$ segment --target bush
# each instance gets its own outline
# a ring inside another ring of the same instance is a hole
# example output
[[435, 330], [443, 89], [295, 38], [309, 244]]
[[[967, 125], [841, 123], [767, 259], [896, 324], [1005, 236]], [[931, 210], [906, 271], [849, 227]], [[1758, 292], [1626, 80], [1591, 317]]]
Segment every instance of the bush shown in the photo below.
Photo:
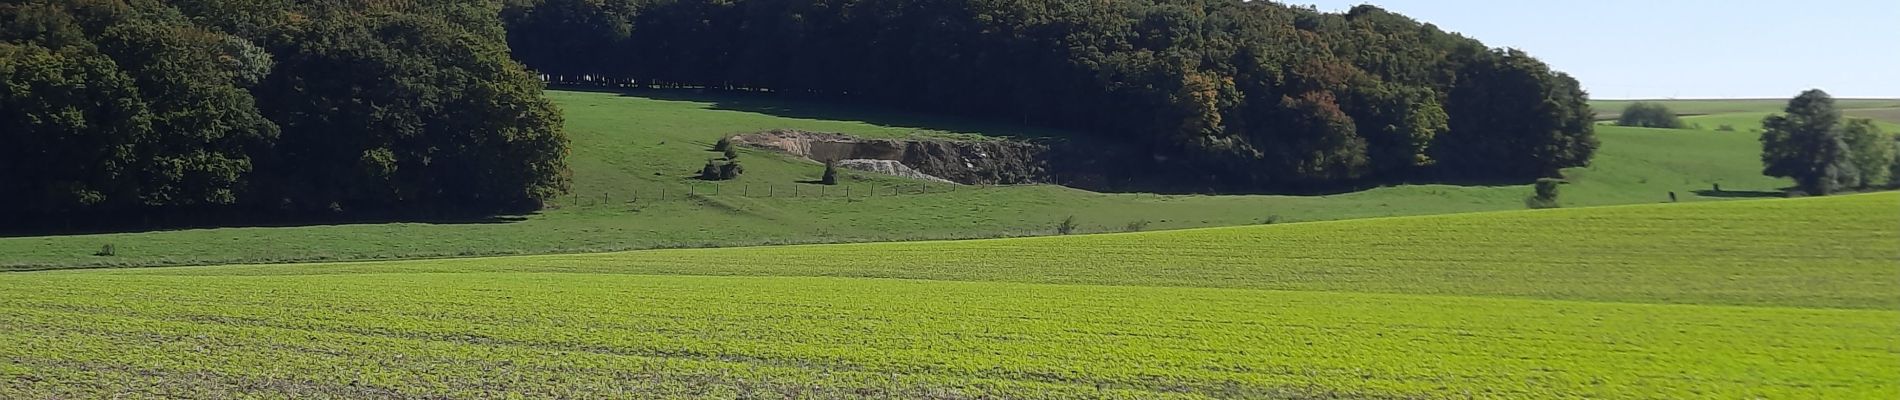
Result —
[[1547, 178], [1537, 180], [1534, 189], [1536, 190], [1534, 195], [1525, 199], [1526, 207], [1536, 209], [1556, 208], [1560, 207], [1559, 202], [1560, 186], [1564, 181], [1560, 179]]
[[737, 151], [732, 148], [728, 148], [723, 151], [723, 155], [726, 160], [736, 160], [739, 155]]
[[104, 244], [99, 251], [94, 254], [96, 256], [105, 257], [109, 257], [116, 256], [116, 247], [112, 244]]
[[720, 167], [718, 176], [720, 180], [731, 180], [737, 178], [744, 173], [744, 169], [737, 160], [730, 160]]
[[1277, 215], [1271, 215], [1261, 220], [1260, 224], [1265, 225], [1270, 225], [1277, 224], [1282, 222], [1282, 216], [1275, 214]]
[[825, 164], [825, 168], [821, 178], [821, 183], [825, 185], [837, 185], [837, 170], [835, 161], [827, 161]]
[[711, 181], [732, 180], [740, 176], [744, 170], [737, 160], [727, 160], [723, 162], [716, 160], [708, 160], [700, 172], [699, 179]]
[[1738, 130], [1732, 125], [1728, 124], [1722, 124], [1716, 128], [1716, 131], [1725, 132], [1733, 132]]
[[732, 136], [726, 136], [718, 140], [714, 145], [712, 149], [713, 151], [730, 153], [733, 149], [732, 140]]
[[1056, 229], [1059, 234], [1064, 235], [1068, 235], [1074, 233], [1077, 227], [1077, 224], [1074, 216], [1069, 216], [1059, 223]]
[[1139, 232], [1145, 230], [1149, 223], [1149, 221], [1145, 220], [1137, 220], [1139, 221], [1134, 221], [1127, 224], [1124, 229], [1125, 232]]
[[1683, 123], [1675, 113], [1662, 104], [1645, 102], [1637, 102], [1632, 104], [1623, 111], [1617, 122], [1618, 126], [1676, 129], [1684, 128]]

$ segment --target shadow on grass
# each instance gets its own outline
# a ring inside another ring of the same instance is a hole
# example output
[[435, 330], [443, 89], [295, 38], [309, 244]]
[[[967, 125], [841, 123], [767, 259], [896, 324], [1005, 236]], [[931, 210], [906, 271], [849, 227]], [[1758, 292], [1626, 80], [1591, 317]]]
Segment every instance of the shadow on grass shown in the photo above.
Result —
[[439, 217], [381, 217], [359, 216], [337, 217], [264, 217], [233, 215], [201, 216], [169, 214], [165, 215], [118, 215], [110, 217], [96, 217], [79, 220], [47, 221], [34, 221], [0, 224], [0, 238], [74, 236], [103, 234], [146, 233], [207, 229], [240, 228], [284, 228], [391, 224], [402, 223], [433, 225], [483, 225], [519, 223], [529, 220], [529, 215], [445, 216]]
[[1786, 197], [1785, 192], [1769, 191], [1742, 191], [1724, 190], [1720, 191], [1712, 190], [1700, 190], [1692, 192], [1701, 197], [1718, 198], [1779, 198]]

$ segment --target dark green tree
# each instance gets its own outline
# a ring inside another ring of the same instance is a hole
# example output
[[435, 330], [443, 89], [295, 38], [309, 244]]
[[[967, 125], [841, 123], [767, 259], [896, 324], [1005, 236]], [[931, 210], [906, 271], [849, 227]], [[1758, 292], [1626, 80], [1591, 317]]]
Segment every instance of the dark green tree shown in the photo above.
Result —
[[268, 56], [251, 53], [233, 43], [242, 39], [203, 30], [180, 18], [176, 20], [139, 20], [120, 22], [107, 29], [98, 42], [100, 49], [114, 59], [134, 80], [151, 112], [154, 140], [139, 147], [144, 203], [151, 205], [235, 205], [253, 168], [252, 155], [264, 152], [279, 133], [276, 125], [262, 116], [247, 85], [255, 83], [258, 68], [269, 68]]
[[1804, 92], [1790, 101], [1782, 114], [1767, 117], [1763, 122], [1763, 132], [1760, 138], [1763, 148], [1762, 158], [1765, 176], [1794, 178], [1798, 188], [1810, 194], [1825, 195], [1845, 187], [1857, 186], [1859, 182], [1858, 170], [1853, 164], [1847, 142], [1842, 137], [1841, 114], [1831, 96], [1822, 90], [1816, 89]]
[[1447, 172], [1455, 176], [1479, 178], [1523, 178], [1554, 177], [1563, 168], [1587, 165], [1599, 145], [1594, 135], [1593, 113], [1578, 82], [1566, 74], [1549, 70], [1548, 66], [1517, 50], [1507, 50], [1484, 54], [1465, 66], [1458, 75], [1459, 83], [1452, 91], [1449, 104], [1450, 131], [1439, 137], [1433, 153]]
[[890, 0], [699, 1], [525, 0], [504, 9], [517, 59], [556, 78], [586, 75], [598, 81], [666, 88], [761, 90], [792, 96], [816, 96], [1066, 128], [1097, 135], [1095, 143], [1116, 147], [1127, 158], [1114, 163], [1126, 177], [1191, 186], [1320, 187], [1377, 179], [1409, 179], [1437, 172], [1464, 179], [1530, 178], [1586, 163], [1595, 150], [1585, 96], [1574, 80], [1519, 52], [1493, 52], [1481, 43], [1369, 5], [1339, 15], [1266, 2], [1117, 0], [1081, 2]]
[[1680, 118], [1666, 106], [1660, 103], [1644, 102], [1634, 102], [1626, 107], [1621, 113], [1617, 122], [1618, 126], [1676, 129], [1682, 128], [1683, 124]]
[[541, 82], [508, 57], [497, 3], [445, 0], [313, 2], [284, 0], [183, 0], [149, 1], [22, 0], [0, 3], [0, 134], [11, 146], [0, 150], [0, 192], [8, 220], [65, 224], [81, 218], [146, 217], [190, 210], [190, 215], [225, 214], [274, 218], [282, 211], [345, 210], [394, 215], [441, 210], [485, 212], [530, 208], [566, 189], [565, 145], [559, 114], [541, 94]]
[[560, 129], [561, 116], [542, 95], [537, 80], [507, 60], [504, 47], [436, 17], [400, 14], [364, 19], [328, 18], [282, 49], [279, 70], [260, 92], [268, 100], [264, 107], [284, 128], [278, 156], [267, 165], [275, 186], [269, 191], [282, 202], [306, 209], [330, 208], [384, 210], [405, 205], [474, 210], [532, 208], [566, 189], [569, 177], [564, 161], [567, 142]]
[[0, 155], [0, 194], [0, 208], [23, 215], [68, 213], [91, 207], [137, 205], [143, 184], [137, 177], [144, 164], [138, 155], [141, 144], [153, 138], [151, 117], [132, 80], [107, 57], [71, 47], [61, 53], [30, 43], [20, 45], [0, 43], [0, 89], [0, 119]]
[[826, 185], [835, 185], [838, 183], [837, 174], [838, 174], [836, 161], [827, 161], [819, 183]]
[[1843, 128], [1842, 139], [1850, 150], [1849, 158], [1855, 169], [1858, 180], [1857, 187], [1865, 188], [1889, 184], [1891, 176], [1891, 168], [1895, 161], [1895, 153], [1894, 138], [1884, 132], [1870, 119], [1851, 119]]

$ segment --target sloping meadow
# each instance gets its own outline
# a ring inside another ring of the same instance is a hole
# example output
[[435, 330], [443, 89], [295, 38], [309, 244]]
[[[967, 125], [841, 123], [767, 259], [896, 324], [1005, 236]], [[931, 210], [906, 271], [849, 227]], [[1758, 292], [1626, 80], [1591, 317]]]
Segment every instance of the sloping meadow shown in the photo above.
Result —
[[0, 375], [0, 397], [255, 397], [305, 398], [526, 397], [1275, 398], [1503, 397], [1508, 398], [1891, 398], [1900, 388], [1900, 362], [1894, 345], [1900, 324], [1900, 193], [1821, 198], [1528, 211], [1092, 236], [950, 242], [655, 251], [608, 254], [337, 264], [68, 271], [0, 275]]

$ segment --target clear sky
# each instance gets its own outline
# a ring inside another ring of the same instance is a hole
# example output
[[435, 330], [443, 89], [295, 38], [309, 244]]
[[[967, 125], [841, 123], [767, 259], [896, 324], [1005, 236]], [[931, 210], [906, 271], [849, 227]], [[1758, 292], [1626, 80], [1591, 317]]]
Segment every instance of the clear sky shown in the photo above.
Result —
[[1285, 0], [1285, 4], [1312, 5], [1324, 11], [1343, 11], [1367, 2], [1480, 40], [1493, 47], [1517, 47], [1578, 78], [1596, 99], [1719, 98], [1789, 98], [1808, 88], [1823, 88], [1838, 98], [1900, 98], [1900, 0], [1598, 0], [1576, 1], [1530, 0]]

